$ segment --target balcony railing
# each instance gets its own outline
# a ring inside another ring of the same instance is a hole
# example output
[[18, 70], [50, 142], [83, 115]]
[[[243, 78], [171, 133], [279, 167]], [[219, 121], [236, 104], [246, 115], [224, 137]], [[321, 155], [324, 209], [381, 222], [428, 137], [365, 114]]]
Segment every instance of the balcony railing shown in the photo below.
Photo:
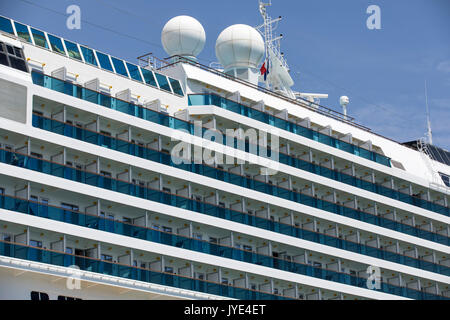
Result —
[[133, 266], [110, 262], [51, 250], [28, 246], [22, 244], [0, 241], [0, 255], [10, 257], [65, 267], [78, 266], [81, 270], [113, 276], [183, 289], [232, 298], [246, 300], [292, 300], [292, 298], [254, 290], [242, 288], [210, 281], [197, 279], [165, 272], [160, 272]]
[[33, 117], [33, 125], [36, 127], [101, 146], [149, 160], [199, 174], [243, 187], [307, 205], [334, 213], [340, 214], [366, 222], [409, 234], [429, 240], [445, 244], [450, 243], [450, 238], [442, 235], [418, 228], [389, 219], [381, 217], [365, 212], [332, 203], [328, 201], [315, 198], [305, 194], [236, 174], [210, 166], [198, 164], [175, 164], [170, 154], [135, 144], [125, 140], [103, 135], [99, 133], [67, 124], [59, 121], [53, 120], [34, 114]]
[[[298, 228], [285, 224], [247, 214], [242, 212], [203, 202], [151, 188], [125, 181], [116, 179], [92, 172], [82, 170], [18, 153], [0, 149], [0, 162], [20, 167], [83, 183], [90, 185], [165, 204], [237, 222], [289, 235], [296, 236]], [[381, 227], [386, 222], [380, 217], [374, 216], [369, 219], [353, 209], [344, 207], [345, 209], [337, 213], [339, 214], [363, 221], [369, 220], [374, 224], [380, 223]], [[421, 236], [417, 232], [422, 230], [390, 220], [389, 226], [398, 228], [398, 231], [417, 236]], [[432, 234], [432, 241], [444, 244], [449, 246], [450, 238], [437, 234]], [[317, 202], [322, 200], [315, 199]]]
[[299, 135], [328, 145], [378, 163], [390, 167], [390, 158], [383, 155], [343, 141], [319, 132], [310, 128], [304, 127], [294, 122], [287, 120], [281, 118], [238, 103], [214, 94], [190, 94], [188, 97], [188, 101], [189, 105], [213, 105], [227, 110], [262, 122]]
[[[308, 275], [319, 274], [313, 270], [320, 269], [331, 271], [284, 259], [255, 253], [251, 251], [239, 249], [162, 231], [107, 218], [40, 203], [33, 201], [4, 195], [0, 196], [0, 208], [4, 209], [81, 226], [164, 244], [250, 263], [261, 265], [286, 271]], [[299, 238], [320, 243], [370, 256], [445, 275], [450, 277], [450, 268], [445, 266], [368, 246], [300, 228]], [[311, 267], [314, 272], [309, 272]]]
[[[32, 75], [34, 83], [56, 91], [60, 92], [94, 103], [149, 121], [175, 129], [182, 129], [194, 134], [194, 124], [189, 122], [178, 119], [162, 113], [158, 112], [93, 91], [68, 82], [63, 81], [35, 71], [33, 71]], [[368, 182], [346, 174], [310, 163], [295, 157], [280, 153], [279, 156], [279, 161], [284, 164], [317, 174], [369, 191], [441, 214], [450, 216], [450, 208], [431, 202], [376, 184]], [[319, 140], [339, 141], [339, 146], [345, 149], [353, 148], [345, 145], [353, 146], [342, 141], [322, 134], [316, 131], [312, 131]], [[354, 147], [363, 150], [358, 152], [365, 155], [367, 150], [354, 146]], [[252, 108], [250, 115], [259, 111]], [[223, 142], [217, 141], [226, 145], [226, 136]], [[190, 95], [188, 99], [192, 100], [194, 96]], [[202, 128], [203, 132], [209, 128]], [[272, 115], [264, 114], [267, 117]]]

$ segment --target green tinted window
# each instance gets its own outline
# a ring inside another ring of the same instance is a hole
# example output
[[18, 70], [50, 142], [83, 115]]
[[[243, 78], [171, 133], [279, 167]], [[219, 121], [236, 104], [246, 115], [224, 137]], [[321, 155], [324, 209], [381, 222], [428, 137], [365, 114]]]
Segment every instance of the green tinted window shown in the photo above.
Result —
[[154, 76], [152, 72], [146, 69], [142, 68], [141, 69], [144, 79], [145, 83], [146, 83], [152, 86], [157, 87], [157, 84]]
[[108, 56], [105, 54], [101, 53], [97, 51], [96, 50], [97, 57], [99, 61], [100, 67], [106, 70], [113, 71], [113, 69]]
[[85, 62], [92, 65], [97, 66], [97, 63], [92, 49], [82, 46], [80, 46]]
[[163, 75], [158, 73], [155, 73], [160, 89], [162, 89], [166, 91], [171, 92], [170, 86], [166, 76]]
[[31, 28], [31, 30], [35, 44], [38, 46], [45, 48], [49, 48], [48, 44], [45, 37], [45, 34], [41, 31]]
[[3, 17], [0, 17], [0, 30], [11, 34], [14, 35], [14, 32], [12, 26], [11, 20]]
[[69, 55], [69, 57], [82, 61], [81, 56], [77, 46], [75, 43], [65, 40], [64, 40], [68, 55]]
[[169, 80], [174, 93], [183, 96], [184, 94], [182, 88], [179, 81], [175, 79], [173, 79], [169, 77]]
[[126, 62], [127, 67], [131, 78], [135, 80], [143, 82], [142, 81], [142, 80], [139, 70], [138, 66], [135, 65], [130, 63]]
[[31, 37], [28, 30], [27, 26], [24, 25], [17, 22], [14, 22], [15, 26], [18, 37], [19, 37], [31, 43]]
[[113, 63], [116, 73], [124, 76], [128, 77], [128, 75], [123, 61], [113, 57], [111, 57], [111, 59]]
[[55, 52], [65, 55], [65, 51], [61, 40], [59, 37], [54, 36], [50, 34], [48, 34], [48, 36], [51, 46], [52, 50]]

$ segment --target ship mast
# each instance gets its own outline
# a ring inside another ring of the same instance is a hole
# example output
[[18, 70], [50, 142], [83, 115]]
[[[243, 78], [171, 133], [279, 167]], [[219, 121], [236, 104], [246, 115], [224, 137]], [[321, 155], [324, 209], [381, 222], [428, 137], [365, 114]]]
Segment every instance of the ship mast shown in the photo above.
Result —
[[430, 115], [428, 103], [427, 90], [427, 83], [425, 79], [425, 98], [426, 106], [427, 124], [427, 134], [428, 142], [431, 146], [433, 144], [432, 139], [432, 132], [431, 128]]
[[259, 10], [264, 22], [262, 25], [255, 27], [264, 37], [265, 43], [265, 47], [266, 61], [268, 60], [271, 54], [274, 54], [281, 62], [284, 67], [289, 70], [286, 59], [285, 59], [281, 50], [281, 40], [283, 37], [282, 33], [278, 37], [273, 37], [273, 32], [278, 28], [278, 22], [282, 20], [282, 18], [280, 15], [278, 18], [272, 19], [267, 13], [266, 7], [271, 6], [271, 0], [267, 3], [259, 0]]
[[263, 19], [263, 23], [255, 28], [257, 29], [264, 38], [265, 46], [265, 61], [267, 72], [267, 76], [264, 80], [266, 88], [273, 91], [288, 97], [295, 99], [296, 97], [291, 88], [293, 86], [294, 82], [289, 74], [289, 67], [280, 48], [283, 35], [273, 36], [274, 31], [277, 29], [279, 21], [283, 18], [280, 16], [274, 19], [269, 16], [267, 12], [267, 7], [271, 5], [271, 1], [265, 2], [259, 0], [259, 11]]

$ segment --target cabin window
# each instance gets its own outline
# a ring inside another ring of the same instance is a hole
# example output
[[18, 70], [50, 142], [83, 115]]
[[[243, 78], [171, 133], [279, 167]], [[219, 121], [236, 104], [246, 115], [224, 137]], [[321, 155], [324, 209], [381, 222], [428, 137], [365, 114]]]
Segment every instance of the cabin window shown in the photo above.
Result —
[[217, 244], [218, 243], [218, 239], [213, 237], [209, 237], [209, 242], [212, 243]]
[[57, 299], [57, 300], [62, 301], [67, 301], [82, 300], [81, 298], [70, 297], [59, 295]]
[[173, 274], [174, 272], [174, 271], [173, 267], [165, 266], [165, 270], [163, 270], [167, 273], [169, 273]]
[[112, 256], [110, 255], [101, 254], [101, 260], [105, 261], [112, 262]]
[[42, 241], [32, 240], [30, 240], [29, 243], [29, 245], [33, 247], [42, 248]]
[[75, 205], [66, 203], [61, 203], [61, 206], [64, 210], [77, 211], [79, 210], [79, 207]]
[[125, 223], [132, 224], [132, 219], [127, 217], [122, 217], [122, 221]]
[[30, 296], [31, 294], [31, 300], [37, 301], [42, 300], [42, 301], [45, 300], [45, 301], [49, 300], [49, 297], [47, 293], [41, 292], [31, 291]]
[[2, 42], [0, 42], [0, 64], [6, 65], [19, 70], [21, 71], [28, 72], [28, 69], [21, 48], [10, 46], [12, 45], [5, 44]]
[[198, 240], [202, 240], [203, 237], [202, 234], [197, 233], [193, 233], [193, 238]]
[[100, 174], [107, 177], [111, 177], [111, 173], [106, 171], [100, 171]]

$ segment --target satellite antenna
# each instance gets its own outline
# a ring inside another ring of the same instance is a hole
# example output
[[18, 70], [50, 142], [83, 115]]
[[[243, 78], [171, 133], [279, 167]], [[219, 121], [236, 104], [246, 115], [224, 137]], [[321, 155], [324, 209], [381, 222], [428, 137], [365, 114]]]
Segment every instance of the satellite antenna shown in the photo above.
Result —
[[432, 144], [432, 134], [430, 118], [429, 108], [428, 104], [427, 91], [427, 83], [425, 79], [425, 98], [426, 106], [427, 124], [427, 133], [426, 133], [428, 140], [428, 142], [431, 146]]

